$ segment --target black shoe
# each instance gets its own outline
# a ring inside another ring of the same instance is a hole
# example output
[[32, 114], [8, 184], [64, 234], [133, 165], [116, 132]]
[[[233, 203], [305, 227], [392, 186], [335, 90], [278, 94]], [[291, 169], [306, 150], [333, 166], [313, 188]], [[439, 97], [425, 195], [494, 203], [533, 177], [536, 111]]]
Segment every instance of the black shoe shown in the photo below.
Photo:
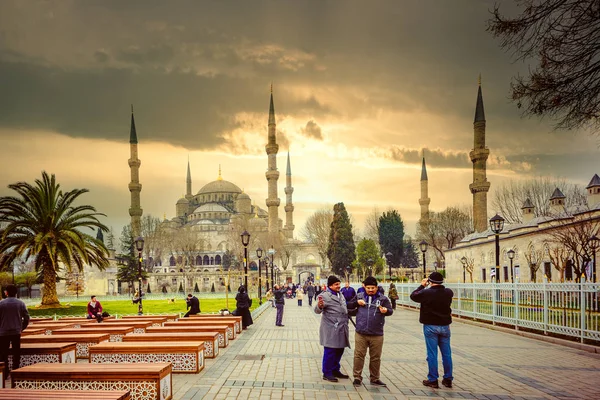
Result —
[[435, 388], [439, 388], [439, 385], [437, 380], [435, 381], [423, 380], [423, 385], [428, 387]]
[[280, 324], [275, 326], [281, 327], [284, 327], [286, 325]]
[[345, 379], [349, 379], [349, 375], [344, 374], [339, 371], [334, 371], [332, 375], [337, 378]]
[[373, 381], [369, 382], [372, 384], [370, 385], [378, 386], [387, 387], [387, 385], [385, 383], [378, 379], [378, 380]]
[[444, 378], [442, 381], [442, 385], [448, 388], [452, 388], [452, 380], [448, 378]]
[[359, 379], [354, 379], [353, 384], [354, 386], [358, 386], [362, 385], [362, 381]]
[[338, 382], [338, 379], [336, 377], [332, 376], [327, 376], [323, 375], [323, 380], [325, 380], [331, 382]]

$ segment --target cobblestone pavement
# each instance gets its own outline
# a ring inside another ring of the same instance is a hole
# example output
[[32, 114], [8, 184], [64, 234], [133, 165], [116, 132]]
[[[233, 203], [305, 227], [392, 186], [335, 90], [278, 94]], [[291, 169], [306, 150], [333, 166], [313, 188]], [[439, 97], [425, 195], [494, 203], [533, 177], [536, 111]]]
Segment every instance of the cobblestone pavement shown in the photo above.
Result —
[[[322, 380], [321, 365], [322, 349], [319, 345], [318, 332], [320, 318], [308, 306], [298, 307], [296, 300], [287, 300], [284, 315], [284, 327], [275, 327], [275, 309], [269, 307], [249, 328], [214, 360], [207, 360], [205, 370], [196, 375], [176, 374], [173, 379], [174, 398], [182, 400], [199, 399], [370, 399], [423, 399], [427, 398], [494, 399], [600, 399], [600, 355], [461, 323], [456, 320], [452, 327], [452, 341], [454, 368], [454, 388], [429, 389], [421, 385], [421, 381], [426, 378], [425, 347], [417, 311], [397, 309], [393, 316], [387, 318], [381, 372], [381, 379], [389, 385], [386, 389], [368, 385], [368, 359], [363, 372], [363, 385], [355, 389], [349, 379], [333, 384]], [[346, 349], [342, 362], [342, 370], [351, 375], [353, 350]], [[351, 341], [355, 332], [351, 324]]]

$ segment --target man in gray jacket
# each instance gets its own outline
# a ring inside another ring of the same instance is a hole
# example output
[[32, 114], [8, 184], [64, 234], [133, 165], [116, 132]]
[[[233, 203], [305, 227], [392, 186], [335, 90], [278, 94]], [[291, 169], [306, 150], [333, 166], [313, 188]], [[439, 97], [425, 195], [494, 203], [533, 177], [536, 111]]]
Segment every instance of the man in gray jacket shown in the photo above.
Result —
[[341, 284], [340, 279], [333, 275], [328, 277], [327, 290], [319, 294], [317, 303], [314, 309], [315, 313], [321, 314], [321, 321], [319, 335], [320, 339], [320, 343], [324, 348], [324, 352], [322, 364], [323, 375], [323, 379], [332, 382], [337, 382], [339, 378], [346, 379], [350, 377], [340, 371], [340, 363], [345, 347], [350, 347], [348, 321], [348, 313], [345, 299], [340, 292]]
[[8, 372], [8, 357], [9, 349], [12, 343], [13, 355], [13, 362], [12, 369], [17, 369], [20, 365], [20, 341], [21, 333], [29, 324], [30, 317], [24, 302], [16, 298], [17, 290], [16, 286], [12, 285], [8, 285], [5, 290], [5, 293], [8, 297], [0, 302], [0, 360], [4, 362], [6, 372], [4, 376], [6, 379]]
[[360, 293], [348, 302], [348, 306], [351, 315], [356, 313], [356, 325], [354, 359], [353, 371], [354, 379], [353, 384], [358, 387], [362, 382], [362, 373], [365, 359], [368, 349], [370, 360], [369, 364], [370, 384], [377, 386], [386, 386], [386, 384], [380, 380], [380, 373], [381, 357], [384, 339], [384, 331], [385, 317], [393, 314], [393, 309], [390, 300], [378, 291], [378, 285], [377, 280], [373, 277], [367, 277], [363, 282], [365, 291]]

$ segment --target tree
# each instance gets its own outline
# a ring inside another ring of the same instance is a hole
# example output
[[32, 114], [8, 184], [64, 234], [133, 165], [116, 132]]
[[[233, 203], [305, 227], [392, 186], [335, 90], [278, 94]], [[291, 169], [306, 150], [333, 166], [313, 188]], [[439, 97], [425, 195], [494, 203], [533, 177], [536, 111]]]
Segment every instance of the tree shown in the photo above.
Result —
[[470, 213], [466, 208], [458, 206], [452, 206], [439, 213], [430, 212], [426, 217], [421, 219], [417, 226], [417, 236], [419, 240], [424, 240], [428, 243], [429, 247], [435, 251], [435, 256], [440, 265], [445, 258], [445, 250], [455, 247], [461, 239], [471, 232], [472, 220]]
[[523, 13], [513, 18], [501, 15], [499, 6], [495, 6], [492, 19], [488, 20], [488, 30], [496, 37], [501, 39], [501, 48], [512, 52], [515, 60], [525, 61], [532, 60], [537, 61], [537, 66], [529, 71], [529, 76], [517, 76], [511, 84], [512, 98], [520, 109], [525, 102], [524, 115], [535, 116], [549, 116], [557, 120], [556, 129], [573, 129], [586, 126], [597, 127], [600, 121], [600, 42], [599, 10], [597, 0], [522, 0], [518, 2], [524, 7]]
[[[66, 192], [62, 191], [54, 175], [48, 175], [44, 170], [41, 180], [37, 178], [34, 185], [24, 182], [20, 182], [7, 186], [21, 197], [0, 197], [0, 223], [3, 227], [0, 231], [0, 267], [7, 268], [17, 259], [35, 259], [35, 269], [43, 280], [44, 286], [42, 301], [42, 307], [56, 307], [60, 305], [56, 290], [56, 281], [61, 268], [83, 270], [84, 265], [93, 265], [102, 270], [109, 265], [107, 247], [93, 235], [98, 228], [107, 231], [107, 227], [99, 221], [98, 217], [103, 216], [92, 205], [76, 205], [83, 194], [87, 193], [88, 189], [76, 189]], [[84, 233], [83, 229], [90, 230], [92, 234]]]
[[27, 288], [28, 297], [32, 298], [31, 297], [32, 286], [35, 284], [40, 282], [37, 273], [33, 272], [26, 272], [15, 276], [15, 282], [18, 286], [22, 286]]
[[565, 202], [567, 208], [577, 205], [587, 205], [586, 190], [579, 185], [568, 183], [563, 179], [550, 178], [546, 177], [537, 177], [532, 179], [522, 180], [511, 180], [498, 186], [493, 192], [492, 205], [493, 209], [505, 218], [507, 224], [522, 223], [522, 206], [528, 198], [534, 207], [534, 216], [537, 217], [551, 215], [550, 204], [549, 200], [556, 188], [560, 188], [566, 197]]
[[380, 253], [376, 243], [374, 240], [365, 238], [360, 241], [356, 247], [356, 261], [355, 265], [358, 266], [360, 274], [364, 276], [371, 275], [376, 275], [382, 272], [383, 268], [385, 265], [385, 260], [380, 255]]
[[404, 239], [403, 250], [402, 256], [400, 261], [400, 265], [406, 268], [417, 268], [419, 265], [419, 254], [420, 252], [414, 244], [412, 239], [408, 236]]
[[[139, 273], [138, 256], [137, 251], [132, 233], [131, 225], [129, 224], [123, 227], [120, 238], [120, 245], [122, 253], [117, 255], [117, 278], [119, 281], [128, 283], [129, 288], [133, 287], [135, 282], [139, 281]], [[145, 277], [145, 271], [142, 271], [142, 276]]]
[[355, 259], [355, 247], [351, 224], [348, 214], [343, 203], [339, 203], [334, 206], [333, 213], [333, 219], [331, 223], [329, 242], [327, 251], [327, 255], [331, 264], [332, 271], [337, 274], [342, 276]]
[[553, 246], [546, 244], [548, 249], [548, 255], [551, 262], [555, 269], [559, 272], [560, 280], [562, 282], [564, 282], [565, 276], [565, 272], [567, 265], [569, 261], [572, 257], [571, 252], [566, 248], [561, 245]]
[[111, 250], [114, 250], [115, 248], [114, 239], [115, 241], [113, 230], [111, 226], [107, 234], [106, 243], [106, 247]]
[[392, 267], [397, 267], [400, 265], [403, 253], [404, 237], [404, 224], [400, 215], [396, 210], [390, 210], [382, 214], [378, 222], [378, 241], [382, 252], [385, 254], [391, 253], [390, 262]]
[[310, 243], [316, 245], [321, 260], [321, 264], [325, 266], [327, 258], [331, 225], [333, 218], [333, 210], [324, 208], [317, 211], [310, 216], [308, 218], [301, 232], [301, 236]]
[[377, 207], [374, 207], [372, 211], [368, 214], [365, 220], [364, 234], [365, 238], [371, 239], [377, 243], [380, 243], [379, 236], [380, 228], [379, 226], [381, 215]]

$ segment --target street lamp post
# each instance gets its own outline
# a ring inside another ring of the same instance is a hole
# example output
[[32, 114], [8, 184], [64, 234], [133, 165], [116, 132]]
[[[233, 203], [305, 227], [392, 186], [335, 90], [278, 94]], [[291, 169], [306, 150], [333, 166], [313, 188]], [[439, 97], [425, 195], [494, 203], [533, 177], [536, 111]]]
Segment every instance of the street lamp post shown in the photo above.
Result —
[[468, 261], [466, 257], [464, 255], [460, 260], [463, 266], [463, 283], [466, 283], [466, 266]]
[[391, 265], [393, 254], [390, 252], [388, 252], [385, 254], [388, 265], [388, 269], [390, 278], [390, 283], [392, 280], [392, 269]]
[[244, 232], [240, 235], [241, 237], [242, 244], [244, 247], [244, 285], [246, 289], [247, 291], [248, 289], [248, 273], [247, 268], [248, 260], [247, 247], [249, 243], [250, 237], [251, 235], [245, 229]]
[[596, 253], [599, 246], [600, 248], [600, 239], [595, 235], [593, 235], [589, 240], [589, 242], [593, 252], [592, 274], [592, 282], [595, 283], [597, 282], [596, 269]]
[[263, 251], [260, 247], [256, 250], [256, 254], [257, 256], [259, 261], [258, 265], [259, 279], [258, 291], [259, 301], [259, 305], [262, 305], [262, 288], [261, 267], [261, 260], [263, 255]]
[[423, 269], [423, 278], [425, 278], [427, 277], [426, 268], [426, 259], [425, 254], [427, 250], [428, 246], [428, 243], [424, 240], [419, 243], [419, 246], [422, 253]]
[[496, 257], [495, 277], [496, 283], [500, 282], [499, 275], [501, 274], [499, 273], [500, 267], [499, 268], [500, 261], [500, 252], [499, 239], [499, 235], [503, 228], [505, 220], [499, 215], [497, 214], [489, 220], [491, 230], [495, 235], [495, 259]]
[[76, 296], [78, 300], [79, 294], [79, 273], [75, 273], [76, 285]]
[[139, 292], [138, 315], [143, 315], [143, 309], [142, 300], [143, 296], [142, 289], [142, 253], [144, 245], [144, 240], [142, 236], [135, 238], [135, 245], [138, 252], [138, 271], [139, 283], [138, 288]]
[[512, 249], [507, 252], [508, 257], [510, 260], [511, 279], [511, 282], [515, 283], [514, 282], [514, 273], [513, 264], [513, 260], [515, 256], [515, 251]]
[[270, 258], [271, 278], [271, 284], [274, 288], [275, 283], [274, 276], [274, 257], [275, 251], [273, 247], [272, 245], [268, 251], [269, 256], [270, 254]]
[[371, 259], [368, 259], [369, 272], [369, 276], [370, 276], [374, 275], [372, 274], [373, 264], [373, 259], [369, 258]]

